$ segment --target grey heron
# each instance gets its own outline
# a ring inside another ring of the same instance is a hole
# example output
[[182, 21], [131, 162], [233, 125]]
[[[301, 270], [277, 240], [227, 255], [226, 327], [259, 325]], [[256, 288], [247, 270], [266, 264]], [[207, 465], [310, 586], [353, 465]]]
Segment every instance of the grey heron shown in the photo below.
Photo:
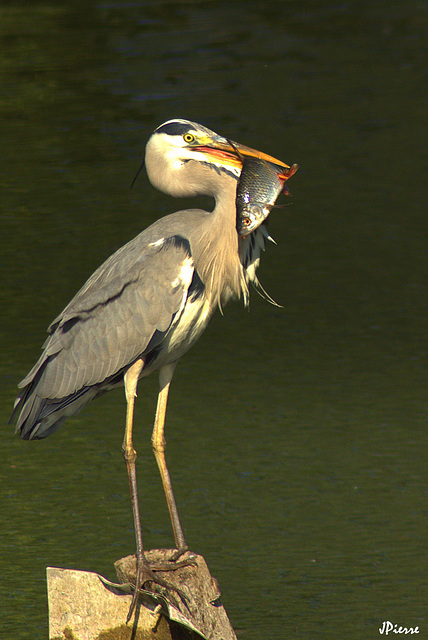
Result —
[[237, 236], [235, 195], [244, 157], [261, 158], [287, 170], [289, 166], [268, 155], [227, 139], [199, 124], [176, 118], [159, 126], [148, 140], [145, 157], [146, 170], [151, 183], [160, 190], [175, 197], [209, 195], [215, 199], [215, 208], [210, 212], [198, 209], [181, 210], [159, 219], [111, 256], [94, 273], [50, 326], [42, 355], [21, 383], [12, 418], [17, 417], [17, 431], [23, 439], [41, 439], [56, 431], [66, 418], [77, 413], [87, 402], [124, 383], [127, 406], [125, 433], [122, 447], [129, 479], [136, 539], [137, 578], [131, 615], [138, 589], [150, 581], [163, 583], [153, 572], [144, 555], [137, 493], [136, 456], [132, 438], [134, 403], [139, 379], [155, 371], [159, 372], [159, 393], [152, 437], [152, 444], [164, 488], [177, 550], [171, 565], [187, 548], [176, 505], [165, 457], [164, 423], [169, 389], [177, 361], [195, 342], [204, 330], [217, 307], [222, 308], [232, 298], [242, 298], [247, 305], [250, 283], [258, 283], [256, 274], [261, 252], [269, 235], [263, 224], [244, 238]]

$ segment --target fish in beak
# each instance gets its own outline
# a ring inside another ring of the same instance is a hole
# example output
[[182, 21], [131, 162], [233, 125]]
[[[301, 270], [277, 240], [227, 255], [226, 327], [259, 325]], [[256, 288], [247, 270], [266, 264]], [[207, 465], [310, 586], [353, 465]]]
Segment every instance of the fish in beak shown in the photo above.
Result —
[[214, 160], [221, 159], [224, 164], [236, 167], [242, 168], [244, 158], [257, 158], [273, 164], [282, 169], [284, 174], [284, 180], [290, 177], [287, 172], [291, 167], [279, 160], [265, 153], [225, 138], [221, 136], [207, 136], [201, 145], [201, 139], [194, 149], [203, 153]]
[[236, 224], [238, 235], [245, 237], [260, 226], [266, 219], [274, 205], [277, 198], [281, 192], [288, 194], [286, 182], [298, 169], [297, 163], [290, 166], [267, 154], [228, 139], [216, 135], [207, 137], [204, 144], [196, 146], [197, 151], [203, 153], [213, 162], [220, 162], [225, 166], [237, 167], [241, 169], [236, 198], [237, 220]]

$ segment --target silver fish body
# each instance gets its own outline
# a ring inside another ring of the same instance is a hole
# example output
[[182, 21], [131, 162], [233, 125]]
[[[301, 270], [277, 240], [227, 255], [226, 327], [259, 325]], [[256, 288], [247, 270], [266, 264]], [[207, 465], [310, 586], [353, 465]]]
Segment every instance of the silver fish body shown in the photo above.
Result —
[[[256, 229], [268, 216], [281, 190], [286, 192], [285, 181], [289, 176], [284, 175], [284, 167], [279, 167], [258, 157], [244, 157], [243, 166], [237, 188], [236, 204], [237, 212], [237, 231], [240, 236], [244, 237]], [[293, 172], [297, 169], [297, 165]]]

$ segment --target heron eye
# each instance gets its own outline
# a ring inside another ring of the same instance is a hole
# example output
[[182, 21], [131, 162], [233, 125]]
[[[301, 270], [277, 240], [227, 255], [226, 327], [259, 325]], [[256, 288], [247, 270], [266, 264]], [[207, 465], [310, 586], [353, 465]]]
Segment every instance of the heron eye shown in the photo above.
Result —
[[194, 141], [195, 139], [193, 135], [189, 133], [185, 133], [187, 134], [184, 134], [183, 138], [186, 143], [190, 143]]

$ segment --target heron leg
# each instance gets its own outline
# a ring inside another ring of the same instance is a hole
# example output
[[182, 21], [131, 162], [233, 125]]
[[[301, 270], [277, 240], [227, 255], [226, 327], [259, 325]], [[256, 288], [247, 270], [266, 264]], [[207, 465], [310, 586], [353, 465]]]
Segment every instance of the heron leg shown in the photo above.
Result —
[[124, 376], [125, 390], [127, 405], [125, 433], [122, 448], [128, 474], [132, 506], [136, 543], [136, 559], [137, 567], [135, 587], [131, 604], [127, 618], [127, 623], [131, 618], [137, 603], [139, 590], [144, 586], [146, 582], [154, 582], [166, 588], [174, 588], [159, 577], [155, 576], [153, 571], [144, 554], [138, 498], [138, 492], [136, 472], [136, 463], [137, 454], [133, 446], [133, 441], [132, 437], [134, 409], [138, 380], [141, 372], [144, 366], [144, 359], [139, 359], [128, 369]]
[[148, 582], [154, 582], [168, 589], [173, 589], [183, 598], [182, 591], [155, 575], [154, 570], [174, 570], [183, 564], [162, 563], [150, 565], [144, 554], [138, 498], [138, 491], [136, 473], [136, 463], [137, 454], [133, 446], [132, 434], [135, 399], [139, 377], [144, 366], [144, 359], [138, 359], [125, 373], [124, 380], [127, 405], [125, 433], [122, 448], [128, 474], [136, 540], [136, 556], [137, 568], [135, 586], [131, 603], [126, 622], [130, 620], [137, 604], [139, 591]]
[[126, 426], [122, 449], [128, 474], [132, 506], [134, 525], [136, 540], [136, 551], [137, 563], [144, 557], [141, 525], [138, 500], [138, 492], [135, 461], [136, 463], [137, 454], [133, 446], [132, 432], [133, 430], [133, 420], [135, 400], [139, 376], [144, 365], [144, 361], [139, 358], [127, 371], [124, 376], [125, 392], [127, 404], [126, 421]]
[[171, 560], [175, 560], [188, 550], [179, 518], [171, 481], [165, 458], [165, 449], [166, 443], [164, 435], [164, 430], [167, 402], [170, 384], [172, 379], [176, 363], [163, 366], [159, 374], [160, 389], [158, 397], [157, 407], [155, 421], [152, 436], [152, 445], [154, 453], [159, 469], [163, 485], [177, 548], [177, 552], [172, 556]]

